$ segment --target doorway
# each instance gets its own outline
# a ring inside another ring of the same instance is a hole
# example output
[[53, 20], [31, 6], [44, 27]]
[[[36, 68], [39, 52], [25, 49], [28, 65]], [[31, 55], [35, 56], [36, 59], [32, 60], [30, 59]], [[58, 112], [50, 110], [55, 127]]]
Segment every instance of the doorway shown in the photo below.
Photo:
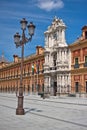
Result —
[[56, 96], [57, 88], [57, 82], [54, 82], [54, 96]]

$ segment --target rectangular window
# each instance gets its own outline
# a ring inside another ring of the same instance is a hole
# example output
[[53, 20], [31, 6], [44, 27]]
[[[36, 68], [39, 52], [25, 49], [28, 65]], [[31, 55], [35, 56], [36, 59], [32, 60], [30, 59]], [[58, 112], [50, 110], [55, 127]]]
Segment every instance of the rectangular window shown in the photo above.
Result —
[[84, 67], [87, 67], [87, 56], [85, 56], [85, 60]]
[[87, 63], [87, 56], [85, 56], [85, 63]]
[[78, 58], [75, 58], [75, 64], [78, 64]]
[[74, 68], [79, 68], [78, 58], [75, 58], [75, 63]]

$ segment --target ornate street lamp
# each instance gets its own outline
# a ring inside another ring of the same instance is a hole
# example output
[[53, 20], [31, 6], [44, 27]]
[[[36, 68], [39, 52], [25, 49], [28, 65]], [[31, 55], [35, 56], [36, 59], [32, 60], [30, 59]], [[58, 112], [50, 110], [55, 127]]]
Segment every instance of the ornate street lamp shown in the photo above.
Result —
[[[24, 113], [23, 102], [24, 97], [23, 94], [23, 67], [24, 53], [24, 44], [26, 44], [26, 43], [31, 41], [32, 39], [33, 34], [34, 36], [35, 24], [34, 26], [32, 22], [31, 21], [29, 25], [27, 25], [28, 23], [24, 17], [20, 22], [21, 23], [22, 35], [21, 37], [19, 34], [20, 33], [16, 33], [14, 36], [14, 42], [16, 45], [16, 47], [20, 47], [20, 45], [22, 49], [21, 54], [21, 68], [20, 83], [19, 91], [18, 100], [18, 106], [16, 110], [16, 115], [24, 115], [25, 111]], [[26, 26], [28, 29], [30, 37], [28, 39], [25, 35]]]

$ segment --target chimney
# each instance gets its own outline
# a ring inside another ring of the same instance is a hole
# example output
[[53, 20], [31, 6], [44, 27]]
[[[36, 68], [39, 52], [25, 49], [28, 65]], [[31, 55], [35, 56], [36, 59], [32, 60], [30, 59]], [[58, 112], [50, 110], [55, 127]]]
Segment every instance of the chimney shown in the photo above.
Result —
[[36, 46], [36, 54], [39, 55], [43, 53], [44, 52], [44, 48], [41, 46]]
[[87, 25], [86, 25], [82, 27], [82, 34], [83, 40], [86, 39], [87, 39]]
[[18, 55], [13, 55], [14, 59], [14, 63], [18, 63], [19, 59]]

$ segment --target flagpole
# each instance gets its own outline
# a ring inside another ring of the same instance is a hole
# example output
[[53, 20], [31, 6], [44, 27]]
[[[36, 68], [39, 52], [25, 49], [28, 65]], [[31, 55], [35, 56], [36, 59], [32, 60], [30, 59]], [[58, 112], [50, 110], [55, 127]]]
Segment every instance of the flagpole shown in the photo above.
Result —
[[[32, 63], [32, 77], [30, 78], [33, 78], [34, 70], [34, 63]], [[32, 94], [34, 89], [33, 87], [34, 83], [33, 85], [33, 80], [32, 83]]]
[[35, 72], [34, 74], [34, 95], [35, 93]]
[[38, 91], [38, 71], [37, 73], [37, 93]]
[[32, 65], [31, 67], [31, 89], [32, 87]]
[[36, 78], [35, 82], [36, 80], [35, 85], [35, 93], [37, 93], [37, 62], [35, 62], [35, 70], [34, 68], [35, 72], [35, 76], [36, 77], [35, 80]]
[[38, 60], [37, 63], [37, 94], [38, 92], [38, 70], [39, 72], [38, 67]]
[[35, 62], [34, 65], [34, 71], [33, 69], [34, 73], [33, 71], [34, 75], [34, 95], [35, 93]]

